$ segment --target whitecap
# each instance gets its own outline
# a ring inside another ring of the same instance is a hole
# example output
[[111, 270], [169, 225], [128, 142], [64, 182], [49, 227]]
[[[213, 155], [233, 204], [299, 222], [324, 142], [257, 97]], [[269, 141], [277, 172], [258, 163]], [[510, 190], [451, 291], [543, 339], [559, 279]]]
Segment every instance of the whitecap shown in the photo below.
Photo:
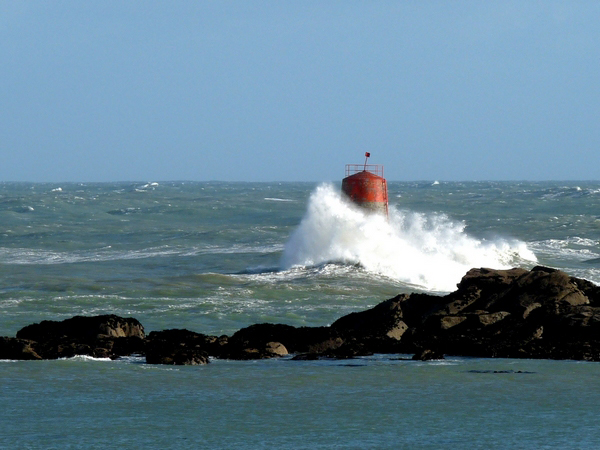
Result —
[[102, 362], [109, 361], [113, 361], [109, 358], [101, 358], [93, 357], [89, 355], [76, 355], [72, 357], [60, 358], [57, 360], [66, 361], [104, 361]]
[[155, 190], [153, 189], [159, 186], [159, 183], [155, 182], [149, 182], [145, 184], [136, 188], [135, 191], [138, 192], [146, 192], [147, 189]]
[[277, 198], [265, 198], [263, 199], [269, 201], [286, 202], [293, 202], [295, 201], [291, 199]]

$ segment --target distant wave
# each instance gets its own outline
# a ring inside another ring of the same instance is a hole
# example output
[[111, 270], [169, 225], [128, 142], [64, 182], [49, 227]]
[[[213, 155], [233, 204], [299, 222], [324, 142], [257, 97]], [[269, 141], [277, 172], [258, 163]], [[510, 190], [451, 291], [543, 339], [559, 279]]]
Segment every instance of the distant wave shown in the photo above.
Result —
[[571, 187], [567, 186], [557, 188], [555, 187], [549, 189], [542, 194], [541, 198], [549, 200], [556, 199], [563, 197], [579, 198], [592, 196], [600, 194], [600, 189], [583, 188], [579, 186], [575, 186]]
[[277, 198], [265, 198], [265, 200], [269, 201], [286, 202], [293, 202], [295, 201], [291, 199]]

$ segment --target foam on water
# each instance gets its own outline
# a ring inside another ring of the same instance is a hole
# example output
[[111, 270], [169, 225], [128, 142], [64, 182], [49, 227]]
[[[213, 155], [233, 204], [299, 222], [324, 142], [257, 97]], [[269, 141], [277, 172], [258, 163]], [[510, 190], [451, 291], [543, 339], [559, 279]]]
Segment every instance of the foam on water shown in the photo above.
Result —
[[88, 355], [76, 355], [72, 357], [58, 358], [58, 361], [82, 361], [86, 362], [90, 361], [101, 362], [108, 362], [113, 361], [109, 358], [101, 358], [95, 357]]
[[524, 261], [535, 262], [536, 258], [523, 242], [498, 239], [488, 241], [469, 236], [465, 231], [466, 224], [452, 221], [447, 216], [439, 214], [427, 214], [391, 209], [389, 219], [381, 215], [369, 214], [349, 203], [330, 185], [321, 185], [312, 193], [304, 219], [287, 242], [281, 262], [284, 269], [301, 266], [308, 267], [331, 262], [341, 262], [347, 264], [360, 264], [365, 270], [428, 290], [441, 291], [453, 291], [456, 284], [469, 269], [475, 267], [508, 268]]
[[557, 266], [573, 276], [586, 279], [596, 284], [600, 284], [600, 254], [599, 241], [594, 239], [584, 238], [577, 236], [573, 236], [562, 239], [548, 239], [531, 242], [530, 246], [544, 265]]
[[279, 198], [265, 197], [264, 200], [269, 201], [287, 202], [293, 202], [296, 200], [291, 199]]

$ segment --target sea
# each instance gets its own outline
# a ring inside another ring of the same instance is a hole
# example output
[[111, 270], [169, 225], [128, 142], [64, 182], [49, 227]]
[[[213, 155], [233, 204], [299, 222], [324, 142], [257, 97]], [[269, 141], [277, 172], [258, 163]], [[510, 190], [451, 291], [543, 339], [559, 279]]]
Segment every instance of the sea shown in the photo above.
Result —
[[[77, 315], [115, 314], [138, 319], [149, 331], [180, 328], [211, 335], [230, 334], [251, 324], [267, 322], [303, 326], [324, 326], [351, 312], [364, 310], [400, 293], [423, 292], [442, 295], [452, 291], [469, 268], [553, 267], [600, 284], [600, 181], [518, 182], [388, 182], [390, 205], [389, 217], [365, 214], [340, 196], [340, 182], [323, 183], [169, 182], [154, 181], [109, 183], [0, 183], [0, 336], [13, 336], [24, 326], [44, 320], [61, 320]], [[292, 361], [290, 357], [256, 361], [213, 360], [205, 366], [166, 366], [145, 364], [144, 358], [136, 355], [114, 361], [84, 357], [46, 361], [0, 361], [0, 448], [338, 448], [599, 448], [600, 364], [592, 362], [466, 358], [454, 357], [428, 362], [411, 361], [411, 355], [377, 355], [346, 360]]]

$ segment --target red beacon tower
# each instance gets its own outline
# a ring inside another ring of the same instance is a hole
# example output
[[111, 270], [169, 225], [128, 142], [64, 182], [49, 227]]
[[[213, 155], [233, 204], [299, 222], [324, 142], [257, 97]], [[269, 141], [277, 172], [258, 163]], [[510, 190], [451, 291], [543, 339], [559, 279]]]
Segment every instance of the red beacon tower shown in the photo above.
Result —
[[367, 163], [370, 153], [366, 151], [365, 155], [366, 159], [364, 165], [350, 164], [346, 165], [346, 176], [342, 181], [342, 192], [353, 202], [363, 208], [370, 211], [379, 213], [388, 214], [388, 198], [387, 183], [383, 175], [383, 165], [368, 165]]

